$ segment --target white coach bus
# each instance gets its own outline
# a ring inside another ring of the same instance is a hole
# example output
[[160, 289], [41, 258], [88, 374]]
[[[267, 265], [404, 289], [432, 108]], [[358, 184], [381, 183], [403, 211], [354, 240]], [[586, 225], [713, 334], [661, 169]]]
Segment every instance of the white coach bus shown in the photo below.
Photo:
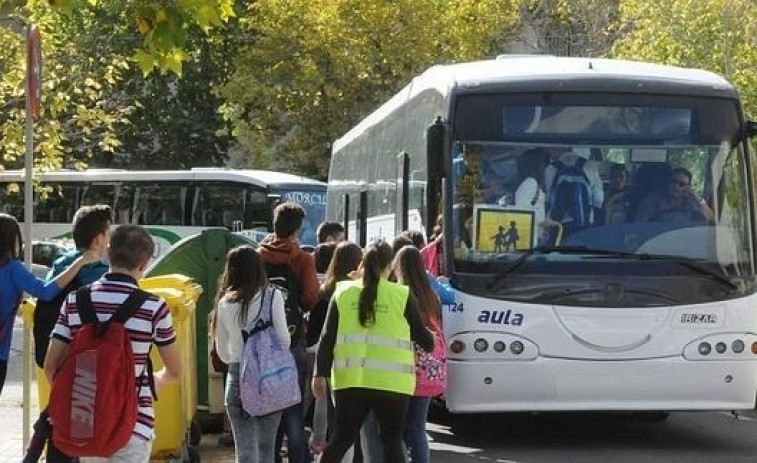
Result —
[[[107, 204], [113, 208], [115, 223], [133, 223], [143, 225], [149, 230], [157, 245], [156, 257], [182, 238], [195, 234], [208, 227], [223, 227], [246, 234], [258, 240], [272, 229], [272, 204], [281, 200], [289, 200], [302, 204], [307, 214], [300, 237], [301, 244], [316, 245], [316, 228], [325, 216], [326, 184], [316, 180], [291, 174], [257, 170], [237, 170], [221, 168], [195, 168], [190, 170], [142, 171], [95, 169], [80, 171], [53, 171], [41, 173], [40, 186], [48, 191], [45, 200], [35, 193], [33, 240], [63, 240], [70, 237], [73, 214], [80, 206], [92, 204]], [[13, 215], [20, 221], [24, 221], [23, 194], [23, 171], [0, 171], [0, 209]]]
[[448, 340], [449, 380], [446, 402], [452, 412], [592, 410], [664, 411], [753, 409], [757, 382], [757, 302], [755, 274], [754, 155], [749, 141], [757, 132], [754, 122], [746, 122], [736, 90], [726, 80], [710, 72], [644, 63], [600, 59], [503, 56], [496, 60], [432, 67], [334, 143], [330, 170], [327, 219], [344, 221], [360, 244], [375, 238], [389, 238], [407, 227], [430, 231], [439, 213], [444, 217], [442, 269], [456, 291], [456, 304], [445, 307], [444, 326]]

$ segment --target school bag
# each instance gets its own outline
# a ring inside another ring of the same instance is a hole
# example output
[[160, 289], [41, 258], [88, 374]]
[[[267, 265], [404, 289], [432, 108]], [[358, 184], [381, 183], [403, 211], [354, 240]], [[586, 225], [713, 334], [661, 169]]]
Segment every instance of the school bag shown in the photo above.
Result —
[[272, 316], [273, 297], [276, 290], [272, 285], [266, 285], [261, 297], [260, 309], [256, 318], [248, 322], [242, 332], [244, 347], [240, 364], [240, 395], [243, 409], [251, 416], [262, 416], [282, 410], [301, 402], [301, 394], [298, 382], [298, 373], [293, 355], [287, 347], [278, 337], [273, 329]]
[[264, 265], [268, 281], [277, 289], [281, 292], [285, 302], [285, 309], [286, 317], [290, 338], [291, 346], [297, 346], [302, 344], [305, 338], [305, 323], [304, 312], [300, 304], [300, 295], [301, 291], [299, 279], [289, 264], [272, 264], [266, 262]]
[[83, 325], [75, 334], [64, 359], [53, 381], [49, 404], [49, 412], [53, 426], [53, 442], [60, 451], [74, 457], [109, 457], [127, 444], [131, 437], [137, 420], [138, 399], [135, 377], [135, 366], [130, 337], [124, 325], [151, 295], [141, 290], [136, 290], [130, 294], [108, 321], [100, 322], [92, 305], [89, 285], [76, 290], [76, 306]]
[[550, 192], [548, 217], [562, 223], [571, 230], [577, 230], [591, 226], [593, 217], [593, 208], [590, 182], [585, 172], [584, 167], [586, 163], [586, 159], [580, 158], [572, 165], [566, 165], [561, 162], [555, 162], [556, 172]]
[[78, 290], [82, 285], [78, 275], [65, 287], [64, 287], [56, 297], [48, 301], [43, 301], [37, 298], [33, 315], [33, 331], [35, 360], [38, 367], [43, 368], [45, 358], [51, 335], [59, 316], [61, 308], [69, 293]]
[[446, 340], [442, 330], [438, 323], [431, 319], [429, 328], [432, 332], [434, 336], [434, 346], [431, 352], [427, 352], [415, 344], [415, 354], [416, 362], [415, 366], [416, 374], [416, 385], [414, 396], [421, 397], [436, 397], [444, 393], [446, 389], [447, 379], [447, 369]]

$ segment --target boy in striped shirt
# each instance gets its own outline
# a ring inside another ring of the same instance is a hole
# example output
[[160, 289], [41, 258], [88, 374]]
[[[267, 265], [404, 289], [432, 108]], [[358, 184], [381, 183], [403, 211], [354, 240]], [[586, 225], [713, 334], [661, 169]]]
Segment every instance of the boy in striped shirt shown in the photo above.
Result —
[[[146, 373], [147, 361], [152, 343], [157, 346], [164, 368], [154, 373], [155, 387], [158, 392], [167, 383], [179, 378], [181, 374], [181, 365], [179, 349], [176, 345], [171, 315], [164, 300], [152, 295], [124, 325], [130, 335], [135, 367], [135, 385], [138, 395], [138, 417], [131, 439], [126, 446], [108, 458], [80, 458], [81, 463], [114, 461], [140, 463], [149, 461], [154, 425], [154, 414], [149, 379]], [[154, 251], [154, 244], [151, 237], [142, 227], [135, 225], [120, 225], [113, 231], [109, 243], [108, 254], [110, 265], [108, 273], [91, 285], [91, 297], [92, 305], [100, 321], [106, 321], [115, 313], [131, 292], [137, 289], [137, 282], [142, 276]], [[76, 304], [76, 292], [71, 292], [67, 298], [53, 332], [45, 361], [44, 370], [50, 384], [76, 333], [82, 325]]]

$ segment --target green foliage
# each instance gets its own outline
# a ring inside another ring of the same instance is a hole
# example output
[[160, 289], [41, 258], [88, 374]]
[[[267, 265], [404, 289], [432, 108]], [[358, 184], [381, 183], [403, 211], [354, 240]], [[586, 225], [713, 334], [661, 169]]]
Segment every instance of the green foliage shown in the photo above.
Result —
[[[124, 56], [109, 52], [105, 44], [109, 39], [109, 34], [118, 33], [111, 24], [106, 28], [89, 14], [73, 14], [64, 20], [57, 18], [42, 2], [29, 2], [29, 6], [13, 8], [8, 15], [21, 25], [27, 18], [37, 24], [41, 32], [43, 49], [42, 116], [35, 124], [35, 166], [41, 168], [55, 168], [83, 162], [91, 158], [95, 152], [112, 152], [120, 146], [116, 131], [132, 109], [127, 105], [115, 104], [108, 97], [114, 90], [128, 64]], [[24, 112], [25, 40], [22, 34], [3, 28], [0, 32], [0, 100], [0, 132], [4, 140], [0, 148], [0, 164], [3, 168], [20, 167], [25, 151]]]
[[226, 80], [230, 63], [242, 43], [233, 23], [226, 26], [227, 34], [190, 34], [187, 49], [192, 50], [189, 60], [185, 63], [182, 77], [170, 73], [166, 75], [153, 74], [146, 80], [139, 69], [133, 68], [126, 72], [119, 88], [119, 92], [132, 98], [135, 109], [128, 119], [130, 123], [120, 129], [119, 136], [122, 146], [112, 157], [104, 153], [93, 161], [99, 166], [164, 169], [189, 168], [199, 166], [221, 165], [225, 160], [232, 137], [225, 129], [225, 123], [217, 110], [223, 100], [212, 91], [215, 86]]
[[146, 77], [157, 68], [161, 74], [172, 73], [181, 76], [183, 63], [191, 58], [188, 46], [188, 32], [194, 27], [198, 27], [206, 33], [222, 25], [234, 16], [234, 0], [30, 0], [30, 4], [37, 6], [48, 3], [60, 14], [71, 17], [84, 12], [90, 12], [98, 16], [118, 13], [123, 21], [115, 25], [122, 27], [128, 24], [132, 31], [140, 35], [141, 47], [135, 46], [131, 56]]
[[757, 3], [752, 0], [670, 0], [663, 2], [650, 2], [642, 0], [622, 0], [621, 11], [626, 31], [625, 36], [614, 44], [613, 53], [615, 57], [650, 61], [686, 67], [704, 68], [723, 75], [738, 88], [743, 100], [745, 110], [752, 118], [757, 117]]
[[241, 51], [228, 83], [219, 89], [226, 102], [221, 109], [245, 151], [249, 154], [249, 165], [302, 173], [322, 177], [326, 175], [331, 143], [419, 72], [434, 64], [490, 57], [501, 50], [500, 46], [515, 30], [517, 19], [516, 1], [488, 0], [407, 0], [366, 2], [353, 0], [336, 2], [332, 0], [261, 0], [251, 4], [241, 19], [244, 29], [258, 39]]

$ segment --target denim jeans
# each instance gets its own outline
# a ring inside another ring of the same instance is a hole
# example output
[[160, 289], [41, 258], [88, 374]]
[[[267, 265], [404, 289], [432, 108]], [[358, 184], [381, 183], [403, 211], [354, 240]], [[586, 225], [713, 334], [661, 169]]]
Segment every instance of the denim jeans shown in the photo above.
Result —
[[[288, 463], [308, 463], [308, 445], [305, 434], [304, 411], [304, 406], [302, 400], [300, 403], [286, 409], [282, 412], [280, 429], [276, 439], [276, 449], [280, 449], [284, 433], [287, 438]], [[293, 346], [291, 349], [297, 367], [301, 391], [305, 391], [306, 359], [306, 353], [304, 345], [300, 346]]]
[[274, 463], [274, 446], [277, 432], [282, 413], [278, 412], [260, 417], [253, 417], [247, 414], [242, 408], [239, 386], [240, 382], [240, 369], [238, 363], [230, 364], [227, 377], [225, 401], [226, 410], [230, 420], [235, 443], [236, 463]]
[[430, 402], [430, 398], [424, 397], [413, 397], [410, 402], [405, 427], [403, 439], [405, 444], [409, 449], [412, 463], [430, 463], [430, 452], [426, 430], [427, 416]]

